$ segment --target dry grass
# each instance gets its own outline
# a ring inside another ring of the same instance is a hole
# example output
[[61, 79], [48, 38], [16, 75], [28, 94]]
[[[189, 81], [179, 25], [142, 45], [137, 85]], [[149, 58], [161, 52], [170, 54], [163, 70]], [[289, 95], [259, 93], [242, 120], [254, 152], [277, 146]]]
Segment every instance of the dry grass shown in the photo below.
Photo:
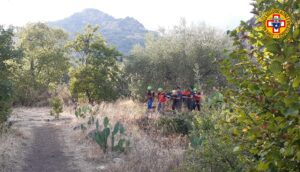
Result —
[[[0, 172], [21, 171], [24, 166], [24, 160], [29, 151], [33, 150], [32, 144], [34, 139], [33, 132], [36, 128], [49, 124], [54, 125], [58, 128], [58, 135], [64, 154], [69, 158], [68, 165], [77, 169], [86, 172], [108, 171], [117, 172], [141, 172], [165, 172], [177, 167], [182, 160], [184, 147], [186, 142], [186, 138], [175, 135], [166, 137], [162, 135], [154, 129], [145, 130], [137, 123], [145, 117], [145, 105], [130, 100], [120, 100], [113, 103], [103, 103], [99, 105], [93, 106], [96, 118], [100, 120], [102, 125], [102, 120], [106, 115], [110, 120], [110, 124], [113, 125], [118, 121], [122, 123], [126, 129], [126, 133], [131, 142], [130, 150], [125, 153], [119, 154], [111, 152], [104, 154], [98, 145], [94, 141], [87, 137], [88, 132], [96, 128], [93, 126], [84, 132], [80, 130], [74, 130], [75, 127], [86, 121], [82, 119], [77, 119], [74, 114], [74, 109], [71, 107], [66, 107], [64, 113], [60, 115], [60, 120], [53, 120], [54, 116], [49, 116], [50, 108], [15, 108], [11, 116], [10, 120], [13, 124], [11, 129], [7, 133], [0, 135]], [[153, 114], [149, 119], [154, 120], [160, 116]]]
[[[66, 129], [64, 135], [66, 145], [66, 152], [72, 152], [73, 156], [77, 157], [77, 162], [83, 171], [107, 171], [120, 172], [118, 171], [127, 172], [137, 171], [146, 172], [161, 172], [170, 171], [179, 165], [182, 160], [183, 152], [186, 138], [178, 136], [173, 136], [165, 137], [159, 134], [159, 132], [145, 132], [138, 126], [137, 121], [146, 116], [145, 113], [144, 105], [139, 103], [134, 102], [131, 100], [120, 100], [114, 103], [103, 103], [99, 105], [93, 106], [94, 111], [98, 110], [94, 115], [102, 122], [102, 120], [106, 115], [110, 120], [111, 125], [119, 121], [125, 126], [127, 135], [131, 142], [130, 149], [127, 153], [119, 154], [110, 152], [106, 154], [104, 154], [98, 145], [93, 141], [87, 137], [87, 133], [96, 128], [93, 126], [84, 132], [79, 129], [74, 131], [73, 128], [86, 121], [81, 119], [73, 120]], [[64, 113], [74, 114], [74, 110], [70, 108]], [[155, 114], [150, 117], [155, 120], [159, 114]]]
[[13, 130], [12, 130], [7, 133], [2, 133], [2, 135], [0, 137], [0, 144], [1, 142], [0, 151], [0, 171], [2, 172], [15, 171], [20, 171], [22, 167], [23, 161], [22, 152], [20, 152], [20, 147], [22, 147], [22, 141], [24, 138], [23, 134]]
[[10, 172], [21, 171], [23, 166], [24, 166], [24, 159], [26, 155], [27, 150], [31, 144], [32, 140], [31, 129], [25, 124], [19, 125], [18, 121], [21, 121], [21, 117], [18, 115], [21, 110], [19, 108], [15, 110], [14, 110], [11, 116], [10, 121], [15, 124], [5, 132], [0, 133], [0, 171], [3, 172]]

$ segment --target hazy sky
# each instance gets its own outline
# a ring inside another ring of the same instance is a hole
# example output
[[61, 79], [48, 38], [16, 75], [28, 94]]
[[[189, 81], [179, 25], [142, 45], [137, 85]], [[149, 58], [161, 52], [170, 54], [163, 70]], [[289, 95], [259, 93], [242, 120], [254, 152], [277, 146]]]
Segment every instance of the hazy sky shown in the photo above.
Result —
[[160, 27], [165, 27], [169, 28], [178, 23], [179, 19], [183, 17], [189, 22], [197, 23], [204, 22], [210, 25], [216, 26], [223, 29], [230, 29], [238, 25], [240, 20], [248, 20], [251, 16], [250, 12], [252, 8], [249, 4], [252, 0], [0, 0], [0, 24], [9, 25], [11, 24], [20, 26], [30, 22], [35, 22], [40, 21], [44, 22], [62, 19], [71, 15], [75, 12], [79, 12], [86, 8], [96, 8], [117, 18], [123, 18], [127, 16], [133, 17], [140, 21], [146, 28], [154, 30]]

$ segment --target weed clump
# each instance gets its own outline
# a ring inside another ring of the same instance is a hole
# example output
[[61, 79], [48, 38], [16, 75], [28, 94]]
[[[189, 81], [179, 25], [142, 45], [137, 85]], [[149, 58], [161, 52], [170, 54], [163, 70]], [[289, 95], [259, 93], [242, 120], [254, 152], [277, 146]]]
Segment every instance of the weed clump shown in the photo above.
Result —
[[53, 97], [50, 102], [52, 109], [50, 112], [50, 115], [54, 115], [56, 119], [59, 119], [59, 114], [63, 112], [63, 104], [60, 98], [58, 97]]

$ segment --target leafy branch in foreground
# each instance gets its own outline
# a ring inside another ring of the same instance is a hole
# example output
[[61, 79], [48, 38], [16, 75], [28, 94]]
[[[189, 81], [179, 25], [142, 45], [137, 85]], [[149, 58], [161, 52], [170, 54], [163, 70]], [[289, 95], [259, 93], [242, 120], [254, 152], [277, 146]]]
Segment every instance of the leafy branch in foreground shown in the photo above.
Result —
[[[299, 130], [300, 106], [299, 88], [300, 80], [300, 12], [300, 4], [299, 0], [276, 1], [264, 0], [258, 0], [253, 3], [256, 14], [256, 25], [251, 25], [248, 23], [242, 22], [238, 28], [230, 33], [236, 47], [230, 54], [229, 58], [223, 61], [223, 71], [227, 79], [233, 86], [227, 90], [226, 96], [226, 101], [231, 104], [234, 111], [227, 113], [230, 118], [231, 129], [239, 146], [237, 150], [240, 152], [239, 157], [246, 162], [254, 162], [255, 166], [252, 167], [254, 171], [299, 171], [300, 167], [300, 134]], [[286, 12], [290, 15], [292, 22], [292, 26], [289, 32], [285, 37], [278, 39], [274, 39], [265, 34], [263, 30], [264, 21], [259, 18], [266, 11], [271, 10], [271, 8], [277, 8]]]

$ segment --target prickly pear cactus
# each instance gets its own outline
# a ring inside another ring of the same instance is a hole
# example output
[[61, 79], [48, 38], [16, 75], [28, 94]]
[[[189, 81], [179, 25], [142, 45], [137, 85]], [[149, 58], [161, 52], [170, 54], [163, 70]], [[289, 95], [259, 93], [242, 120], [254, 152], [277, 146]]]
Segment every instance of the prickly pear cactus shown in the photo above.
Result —
[[90, 107], [88, 106], [83, 106], [78, 108], [77, 108], [75, 112], [75, 115], [78, 119], [80, 117], [81, 118], [85, 118], [89, 112], [90, 113], [92, 111]]
[[105, 116], [103, 123], [104, 127], [102, 131], [99, 128], [99, 122], [100, 121], [96, 120], [96, 131], [94, 134], [93, 138], [96, 142], [101, 148], [105, 152], [107, 152], [108, 146], [108, 140], [110, 133], [111, 135], [111, 150], [113, 151], [124, 152], [127, 146], [128, 148], [130, 143], [129, 141], [124, 139], [124, 138], [119, 139], [119, 140], [116, 146], [115, 143], [115, 138], [118, 133], [122, 136], [123, 135], [125, 135], [125, 129], [120, 122], [115, 123], [112, 133], [109, 127], [109, 119], [106, 117]]
[[96, 124], [96, 130], [97, 130], [94, 135], [94, 139], [97, 143], [103, 150], [105, 152], [107, 151], [108, 145], [108, 138], [110, 134], [109, 121], [107, 117], [106, 116], [103, 123], [104, 125], [104, 129], [101, 131], [99, 131], [99, 122], [97, 119]]

